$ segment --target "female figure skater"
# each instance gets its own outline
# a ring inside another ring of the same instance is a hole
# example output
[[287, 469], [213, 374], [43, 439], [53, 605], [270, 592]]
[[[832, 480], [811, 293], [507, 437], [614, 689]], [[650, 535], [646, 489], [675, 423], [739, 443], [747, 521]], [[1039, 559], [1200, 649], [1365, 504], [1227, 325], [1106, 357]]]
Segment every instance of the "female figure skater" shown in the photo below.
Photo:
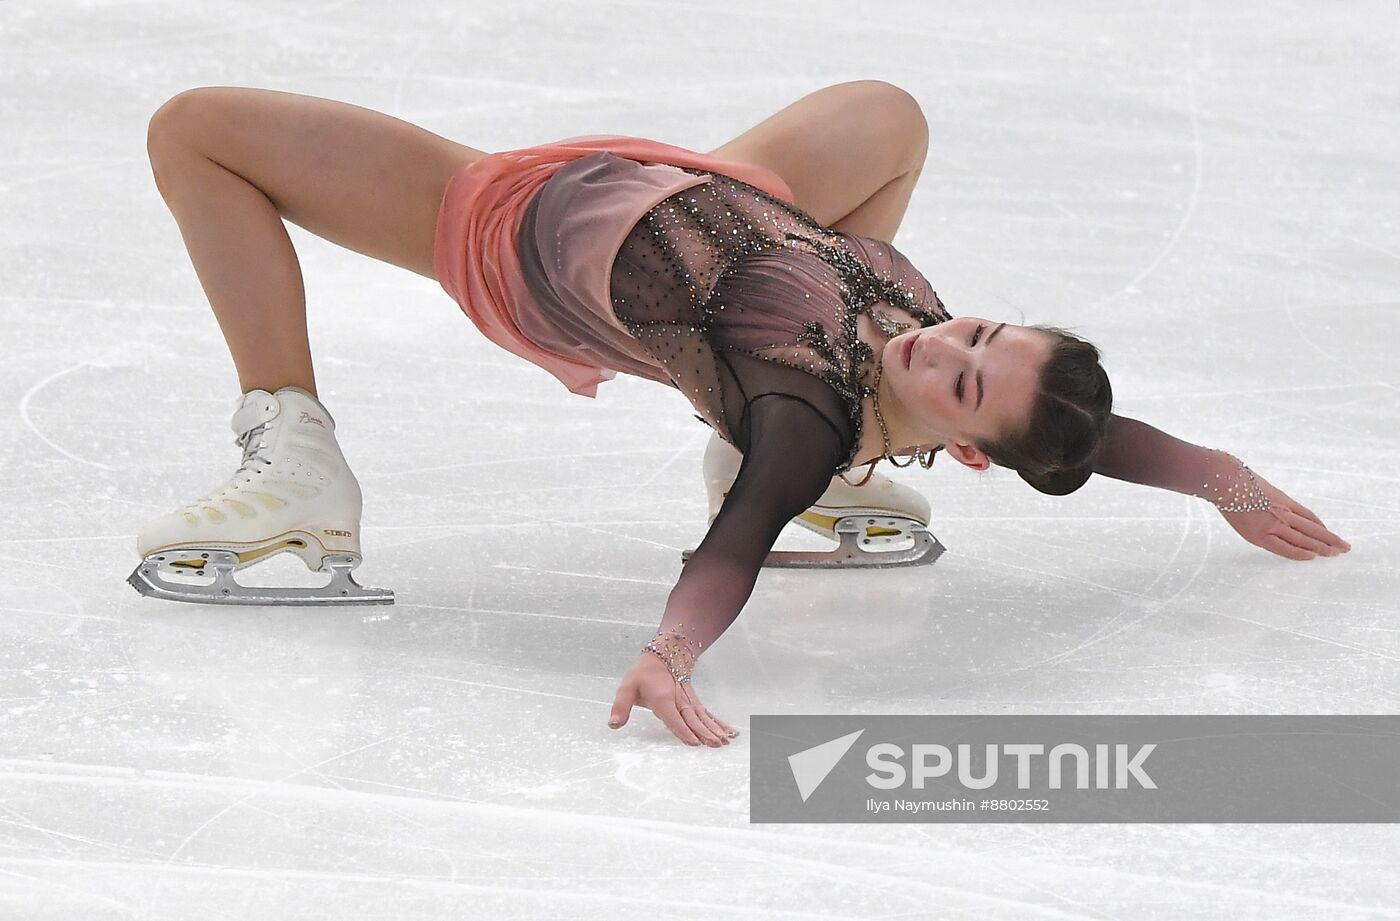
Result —
[[[927, 124], [910, 94], [880, 81], [857, 81], [815, 91], [708, 155], [641, 138], [590, 136], [488, 155], [380, 113], [339, 102], [266, 90], [210, 86], [178, 94], [151, 118], [147, 143], [157, 187], [171, 210], [235, 361], [243, 394], [232, 422], [244, 461], [224, 487], [142, 528], [132, 584], [145, 593], [177, 599], [253, 603], [374, 602], [392, 596], [356, 585], [348, 573], [359, 561], [360, 490], [335, 441], [333, 420], [316, 396], [300, 271], [283, 219], [353, 250], [438, 280], [488, 338], [548, 370], [574, 392], [590, 396], [619, 370], [678, 387], [717, 436], [743, 453], [742, 465], [713, 523], [671, 592], [660, 627], [621, 682], [608, 723], [617, 729], [637, 704], [650, 710], [686, 744], [725, 745], [738, 731], [703, 707], [689, 681], [696, 659], [737, 616], [781, 527], [833, 487], [833, 477], [867, 465], [862, 490], [888, 481], [873, 472], [881, 458], [918, 458], [926, 468], [938, 449], [972, 469], [1007, 465], [1042, 492], [1069, 493], [1094, 473], [1207, 498], [1246, 541], [1294, 560], [1350, 549], [1312, 514], [1230, 455], [1181, 442], [1143, 423], [1112, 415], [1110, 386], [1093, 346], [1059, 330], [951, 316], [923, 276], [891, 245], [927, 152]], [[243, 588], [230, 573], [283, 550], [334, 576], [326, 590]], [[215, 581], [196, 585], [163, 577], [208, 570]]]

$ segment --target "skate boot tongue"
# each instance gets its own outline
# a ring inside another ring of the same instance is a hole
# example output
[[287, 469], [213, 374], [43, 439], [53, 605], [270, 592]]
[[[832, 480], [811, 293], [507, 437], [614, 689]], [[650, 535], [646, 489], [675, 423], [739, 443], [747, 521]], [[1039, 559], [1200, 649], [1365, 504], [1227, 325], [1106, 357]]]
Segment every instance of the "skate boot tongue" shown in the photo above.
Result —
[[[258, 451], [267, 445], [262, 437], [271, 422], [281, 414], [280, 404], [273, 394], [260, 390], [254, 390], [244, 395], [231, 420], [231, 428], [236, 437], [234, 442], [243, 449], [243, 461], [235, 476], [241, 473], [256, 457]], [[271, 461], [261, 459], [270, 466]]]
[[267, 391], [254, 390], [240, 397], [230, 424], [233, 433], [240, 438], [250, 430], [275, 418], [280, 412], [280, 406], [275, 396]]

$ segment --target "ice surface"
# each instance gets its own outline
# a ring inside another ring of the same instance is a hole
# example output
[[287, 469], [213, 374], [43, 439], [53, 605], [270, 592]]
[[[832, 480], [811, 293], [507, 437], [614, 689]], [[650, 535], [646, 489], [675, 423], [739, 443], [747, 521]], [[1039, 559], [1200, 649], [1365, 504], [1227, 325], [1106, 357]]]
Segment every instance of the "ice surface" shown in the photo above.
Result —
[[696, 686], [713, 711], [744, 728], [751, 713], [1375, 713], [1397, 709], [1400, 324], [1400, 90], [1396, 4], [1221, 3], [963, 4], [545, 3], [9, 3], [0, 6], [0, 470], [0, 698], [0, 917], [21, 919], [212, 918], [1328, 918], [1400, 917], [1399, 833], [1391, 826], [750, 826], [747, 735], [723, 750], [683, 747], [645, 710], [616, 734], [604, 725], [617, 682], [655, 626], [684, 549], [702, 536], [705, 508], [698, 470], [707, 431], [665, 387], [618, 378], [590, 402], [481, 338], [435, 283], [291, 230], [304, 270], [320, 387], [366, 493], [364, 582], [397, 590], [391, 610], [223, 610], [142, 600], [124, 584], [139, 524], [223, 480], [238, 459], [225, 426], [238, 388], [222, 340], [145, 162], [145, 122], [162, 101], [192, 85], [247, 84], [331, 97], [388, 112], [485, 151], [611, 131], [709, 150], [808, 92], [845, 79], [884, 78], [914, 93], [931, 123], [932, 151], [897, 244], [929, 277], [953, 313], [1072, 326], [1103, 346], [1122, 409], [1189, 440], [1233, 450], [1354, 543], [1342, 558], [1293, 564], [1243, 544], [1203, 502], [1100, 480], [1064, 500], [1036, 495], [1005, 471], [980, 477], [946, 462], [919, 476], [948, 555], [916, 573], [765, 573], [743, 618], [702, 661]]

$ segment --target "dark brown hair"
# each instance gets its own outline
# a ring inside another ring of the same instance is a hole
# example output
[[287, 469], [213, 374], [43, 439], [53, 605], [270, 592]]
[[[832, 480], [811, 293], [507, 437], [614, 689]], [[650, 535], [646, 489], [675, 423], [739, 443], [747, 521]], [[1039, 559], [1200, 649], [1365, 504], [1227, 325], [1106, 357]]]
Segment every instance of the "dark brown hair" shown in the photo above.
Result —
[[1088, 479], [1097, 450], [1108, 426], [1112, 408], [1112, 392], [1109, 379], [1100, 362], [1100, 351], [1092, 344], [1060, 328], [1038, 325], [1029, 327], [1050, 334], [1055, 342], [1039, 376], [1039, 391], [1033, 403], [1028, 424], [1023, 431], [976, 445], [997, 465], [1016, 470], [1028, 483], [1043, 492], [1059, 495], [1074, 491]]

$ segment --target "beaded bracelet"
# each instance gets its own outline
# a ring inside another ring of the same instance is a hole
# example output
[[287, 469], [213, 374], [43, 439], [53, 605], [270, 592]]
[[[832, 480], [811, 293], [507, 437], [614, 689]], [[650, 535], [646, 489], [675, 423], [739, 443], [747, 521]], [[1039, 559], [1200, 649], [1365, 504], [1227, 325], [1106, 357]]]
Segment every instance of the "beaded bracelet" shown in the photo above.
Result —
[[696, 657], [689, 649], [685, 640], [677, 634], [658, 632], [643, 648], [643, 652], [650, 652], [660, 658], [678, 683], [685, 683], [690, 680]]
[[[1233, 513], [1255, 511], [1266, 511], [1271, 508], [1271, 501], [1252, 470], [1227, 452], [1221, 452], [1235, 461], [1248, 476], [1248, 483], [1234, 483], [1224, 489], [1224, 496], [1220, 495], [1221, 488], [1218, 483], [1215, 488], [1217, 497], [1208, 499], [1219, 511]], [[1207, 490], [1211, 489], [1210, 484], [1206, 483], [1201, 486]], [[1223, 474], [1217, 473], [1215, 479], [1220, 480]]]

